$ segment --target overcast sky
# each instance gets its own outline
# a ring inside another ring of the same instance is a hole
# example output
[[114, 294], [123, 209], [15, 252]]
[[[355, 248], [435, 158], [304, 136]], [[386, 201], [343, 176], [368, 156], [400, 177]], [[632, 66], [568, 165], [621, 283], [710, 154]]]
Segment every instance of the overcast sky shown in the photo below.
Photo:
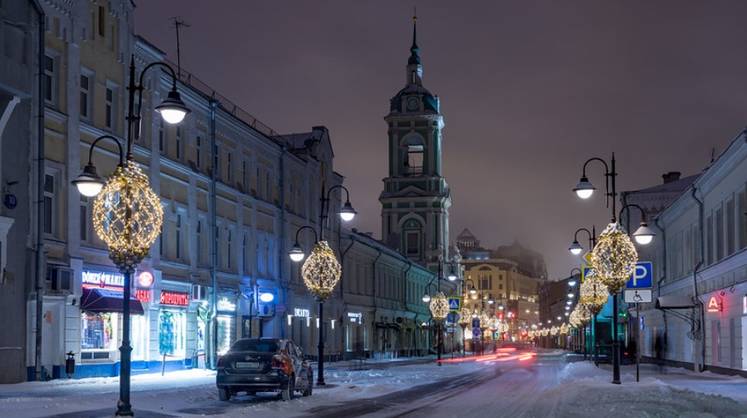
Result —
[[[444, 136], [444, 173], [452, 189], [451, 240], [466, 226], [487, 246], [492, 247], [516, 240], [545, 254], [551, 278], [566, 275], [578, 262], [566, 251], [576, 227], [605, 224], [610, 218], [601, 196], [581, 203], [571, 192], [588, 157], [617, 155], [619, 190], [632, 190], [660, 183], [663, 171], [682, 171], [684, 176], [701, 171], [709, 162], [713, 147], [718, 154], [747, 123], [747, 1], [510, 1], [313, 1], [247, 1], [151, 0], [137, 2], [135, 25], [138, 32], [176, 59], [175, 34], [168, 18], [178, 15], [192, 26], [182, 31], [182, 65], [265, 123], [282, 133], [307, 131], [316, 124], [329, 127], [335, 152], [335, 169], [344, 175], [357, 211], [356, 227], [380, 235], [379, 195], [386, 172], [387, 129], [384, 119], [390, 99], [405, 83], [405, 68], [411, 41], [413, 5], [417, 5], [418, 33], [426, 87], [440, 96], [446, 126]], [[602, 168], [594, 165], [589, 172], [591, 182], [603, 186]]]

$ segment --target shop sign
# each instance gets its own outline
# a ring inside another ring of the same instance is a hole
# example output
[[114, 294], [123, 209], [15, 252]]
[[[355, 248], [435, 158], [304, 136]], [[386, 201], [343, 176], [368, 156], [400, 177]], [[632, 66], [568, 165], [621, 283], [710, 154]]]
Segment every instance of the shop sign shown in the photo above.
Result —
[[236, 304], [232, 302], [227, 298], [226, 297], [222, 297], [218, 300], [217, 305], [217, 310], [220, 311], [228, 311], [232, 312], [236, 310]]
[[146, 270], [139, 273], [138, 276], [137, 283], [139, 288], [148, 289], [152, 286], [154, 282], [154, 278], [152, 273]]
[[294, 309], [294, 316], [300, 317], [304, 317], [308, 318], [310, 317], [310, 313], [309, 309], [295, 308]]
[[160, 304], [166, 305], [189, 306], [189, 294], [185, 292], [178, 292], [162, 290], [160, 297]]
[[361, 324], [362, 322], [362, 313], [358, 312], [348, 312], [347, 315], [351, 323], [352, 322]]
[[707, 308], [707, 312], [712, 313], [722, 312], [723, 308], [722, 302], [720, 302], [716, 296], [711, 296], [708, 303]]
[[138, 300], [144, 303], [150, 302], [151, 300], [151, 290], [149, 289], [136, 289], [135, 291], [135, 295]]
[[274, 301], [274, 295], [275, 294], [270, 291], [264, 289], [260, 289], [258, 298], [261, 303], [270, 303]]
[[124, 277], [121, 273], [93, 271], [84, 270], [82, 273], [82, 286], [86, 288], [91, 288], [95, 287], [104, 288], [115, 288], [112, 290], [121, 290], [124, 286]]

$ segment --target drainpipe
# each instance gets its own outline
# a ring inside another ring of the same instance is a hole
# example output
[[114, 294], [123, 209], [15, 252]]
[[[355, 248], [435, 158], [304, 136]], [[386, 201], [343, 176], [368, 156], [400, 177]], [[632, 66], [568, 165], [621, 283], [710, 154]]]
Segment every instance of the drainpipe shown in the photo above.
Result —
[[45, 12], [37, 0], [31, 2], [38, 15], [38, 40], [37, 87], [38, 91], [37, 108], [37, 193], [36, 197], [37, 210], [35, 264], [36, 268], [35, 287], [36, 296], [35, 307], [35, 352], [34, 356], [35, 380], [42, 381], [42, 318], [43, 292], [44, 252], [43, 229], [44, 197], [45, 158], [44, 137], [44, 86], [43, 82], [45, 51]]
[[[403, 304], [403, 311], [408, 311], [407, 301], [406, 296], [407, 298], [407, 276], [412, 267], [412, 262], [408, 259], [407, 261], [408, 265], [406, 269], [403, 270], [402, 290]], [[417, 313], [415, 321], [417, 327]]]
[[212, 288], [210, 306], [210, 325], [207, 329], [211, 332], [209, 341], [212, 347], [208, 350], [209, 358], [209, 368], [215, 369], [217, 365], [217, 276], [216, 267], [218, 263], [217, 214], [216, 190], [217, 166], [216, 162], [218, 158], [217, 154], [216, 131], [216, 111], [219, 103], [212, 96], [209, 100], [209, 121], [211, 152], [212, 160], [211, 167], [209, 194], [209, 205], [211, 230], [211, 255], [210, 276]]
[[[374, 309], [373, 318], [374, 328], [376, 327], [377, 301], [378, 300], [377, 295], [377, 269], [376, 269], [378, 261], [382, 254], [381, 250], [377, 248], [377, 256], [374, 260], [372, 264], [373, 270], [373, 278], [372, 282], [373, 286], [373, 299]], [[378, 336], [378, 332], [374, 335]]]
[[[662, 270], [661, 277], [657, 281], [657, 295], [661, 296], [661, 286], [662, 282], [666, 279], [667, 271], [667, 248], [666, 231], [659, 217], [654, 218], [654, 223], [661, 232], [662, 249], [663, 255], [661, 259]], [[662, 316], [664, 324], [664, 335], [663, 337], [665, 346], [667, 341], [668, 335], [668, 330], [667, 311], [662, 309]]]
[[[287, 306], [287, 296], [288, 286], [285, 286], [283, 280], [283, 266], [286, 262], [286, 252], [285, 248], [286, 242], [286, 222], [285, 191], [284, 189], [285, 179], [284, 160], [286, 152], [286, 143], [280, 144], [279, 171], [279, 189], [280, 211], [280, 235], [278, 247], [278, 272], [277, 281], [283, 295], [284, 306]], [[283, 326], [282, 317], [278, 318], [281, 339], [285, 337], [285, 326]], [[290, 282], [290, 277], [287, 281]]]
[[704, 311], [698, 290], [697, 274], [704, 262], [705, 246], [703, 222], [704, 220], [704, 202], [696, 196], [697, 189], [694, 185], [691, 191], [691, 193], [693, 199], [697, 202], [699, 209], [699, 219], [698, 223], [699, 227], [700, 245], [700, 259], [693, 270], [693, 281], [694, 299], [696, 303], [696, 307], [699, 311], [699, 318], [700, 324], [698, 332], [701, 338], [701, 364], [698, 371], [705, 371], [705, 365], [706, 352], [705, 345], [705, 316]]

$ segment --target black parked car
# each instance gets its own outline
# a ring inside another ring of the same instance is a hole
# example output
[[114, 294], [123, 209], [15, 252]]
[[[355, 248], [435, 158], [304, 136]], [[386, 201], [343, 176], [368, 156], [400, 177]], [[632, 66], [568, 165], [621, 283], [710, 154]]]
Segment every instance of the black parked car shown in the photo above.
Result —
[[227, 353], [219, 358], [217, 368], [216, 382], [220, 400], [225, 401], [229, 400], [231, 396], [239, 392], [245, 392], [251, 396], [259, 392], [279, 392], [282, 400], [290, 400], [294, 395], [294, 391], [300, 391], [303, 396], [311, 396], [313, 386], [313, 369], [303, 358], [302, 350], [289, 340], [269, 338], [240, 339], [233, 344]]

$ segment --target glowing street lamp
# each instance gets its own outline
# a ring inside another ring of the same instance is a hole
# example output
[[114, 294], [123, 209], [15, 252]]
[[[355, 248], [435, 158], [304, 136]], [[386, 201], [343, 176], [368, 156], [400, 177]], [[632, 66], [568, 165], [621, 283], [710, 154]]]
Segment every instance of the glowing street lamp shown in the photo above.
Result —
[[[81, 174], [72, 181], [80, 193], [87, 197], [95, 197], [92, 212], [93, 227], [98, 237], [107, 245], [110, 258], [124, 276], [122, 314], [122, 338], [120, 350], [120, 362], [119, 397], [116, 416], [133, 416], [130, 399], [131, 356], [130, 333], [130, 312], [131, 276], [137, 266], [148, 253], [150, 248], [160, 234], [163, 220], [163, 210], [159, 196], [150, 187], [148, 176], [139, 168], [132, 155], [132, 145], [139, 137], [139, 127], [141, 119], [142, 97], [144, 87], [143, 76], [151, 68], [159, 66], [166, 70], [172, 79], [172, 88], [166, 100], [155, 108], [167, 123], [174, 124], [181, 122], [190, 111], [183, 102], [176, 88], [176, 74], [168, 64], [161, 62], [150, 63], [141, 72], [136, 82], [134, 59], [132, 55], [129, 70], [127, 135], [124, 147], [120, 140], [110, 135], [104, 135], [95, 139], [89, 150], [88, 162]], [[93, 163], [93, 149], [104, 139], [112, 140], [117, 146], [119, 153], [119, 163], [112, 175], [105, 181], [99, 176]]]

